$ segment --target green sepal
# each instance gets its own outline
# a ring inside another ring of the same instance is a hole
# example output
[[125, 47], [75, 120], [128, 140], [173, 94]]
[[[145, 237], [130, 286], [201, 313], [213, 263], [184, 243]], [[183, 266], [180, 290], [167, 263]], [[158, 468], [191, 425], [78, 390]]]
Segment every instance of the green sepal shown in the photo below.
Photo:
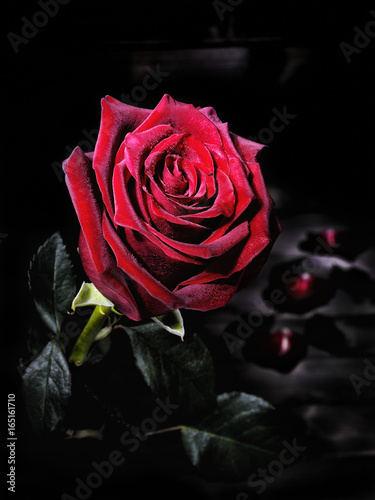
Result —
[[151, 319], [170, 333], [179, 336], [183, 341], [185, 333], [184, 325], [182, 316], [180, 311], [177, 309], [161, 316], [153, 317]]
[[94, 284], [90, 283], [83, 282], [81, 287], [73, 301], [71, 307], [72, 311], [74, 312], [76, 307], [96, 306], [105, 307], [111, 307], [113, 312], [119, 315], [122, 314], [114, 309], [114, 304], [110, 301], [96, 288]]

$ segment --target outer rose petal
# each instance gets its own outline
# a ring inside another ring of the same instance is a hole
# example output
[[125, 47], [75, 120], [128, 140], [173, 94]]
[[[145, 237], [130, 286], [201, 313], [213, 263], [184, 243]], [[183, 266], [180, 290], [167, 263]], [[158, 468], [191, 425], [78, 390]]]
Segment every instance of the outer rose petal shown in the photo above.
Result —
[[91, 160], [77, 147], [63, 165], [66, 175], [66, 181], [82, 230], [80, 240], [80, 254], [86, 272], [89, 278], [108, 299], [115, 303], [119, 310], [133, 319], [137, 320], [141, 319], [137, 306], [130, 292], [123, 273], [117, 267], [111, 251], [103, 236], [101, 219], [102, 215], [102, 210], [96, 197], [95, 182], [93, 184]]
[[84, 269], [90, 280], [103, 295], [115, 304], [118, 311], [124, 314], [131, 319], [135, 321], [140, 321], [142, 317], [137, 303], [129, 289], [124, 273], [116, 267], [115, 258], [111, 267], [102, 273], [98, 271], [92, 258], [92, 254], [88, 246], [83, 232], [81, 232], [79, 242], [79, 249]]
[[252, 182], [253, 189], [260, 204], [260, 209], [250, 221], [250, 232], [253, 236], [243, 250], [237, 261], [238, 268], [242, 269], [246, 266], [259, 254], [274, 242], [281, 229], [273, 211], [274, 203], [268, 192], [258, 163], [253, 162], [249, 162], [248, 167], [253, 177]]
[[215, 281], [211, 283], [187, 285], [176, 292], [177, 295], [184, 298], [186, 308], [196, 310], [205, 311], [225, 306], [238, 288], [239, 281], [243, 273], [238, 273], [228, 279]]
[[231, 153], [247, 161], [254, 161], [257, 154], [261, 149], [265, 147], [264, 145], [251, 141], [229, 131], [227, 123], [221, 122], [215, 110], [211, 107], [201, 108], [200, 111], [203, 115], [208, 117], [217, 127], [220, 131], [223, 142], [223, 148], [227, 153]]
[[113, 199], [111, 183], [115, 157], [120, 144], [127, 133], [132, 131], [149, 116], [151, 110], [130, 106], [107, 95], [102, 101], [102, 111], [100, 128], [94, 154], [93, 166], [96, 173], [97, 181], [103, 197], [104, 202], [109, 214], [113, 215]]
[[111, 264], [109, 248], [103, 236], [101, 220], [102, 218], [102, 203], [96, 185], [90, 160], [78, 146], [63, 164], [63, 168], [66, 175], [66, 183], [83, 232], [89, 247], [92, 251], [93, 259], [99, 272], [104, 272]]
[[173, 310], [184, 306], [184, 303], [146, 270], [136, 258], [127, 248], [123, 243], [106, 216], [103, 216], [103, 226], [105, 237], [112, 249], [117, 261], [117, 266], [121, 269], [133, 280], [140, 285], [153, 297], [166, 305], [166, 310]]
[[245, 287], [253, 281], [257, 276], [261, 270], [268, 257], [274, 243], [277, 237], [281, 230], [280, 225], [276, 216], [274, 212], [271, 212], [269, 224], [270, 240], [269, 244], [251, 261], [251, 266], [244, 267], [244, 272], [241, 280], [239, 284], [239, 290]]
[[251, 162], [256, 162], [255, 158], [259, 151], [265, 147], [263, 144], [260, 144], [244, 138], [234, 133], [230, 132], [230, 135], [236, 148], [238, 152], [246, 162], [246, 163]]

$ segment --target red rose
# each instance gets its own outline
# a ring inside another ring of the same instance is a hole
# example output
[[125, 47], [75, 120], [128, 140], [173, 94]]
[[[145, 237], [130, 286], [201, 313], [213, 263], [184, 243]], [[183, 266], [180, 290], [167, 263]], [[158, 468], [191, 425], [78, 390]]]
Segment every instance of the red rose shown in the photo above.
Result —
[[127, 105], [109, 96], [102, 100], [102, 115], [99, 136], [93, 153], [84, 153], [78, 146], [63, 164], [67, 184], [81, 227], [79, 249], [85, 272], [100, 292], [115, 304], [117, 309], [133, 320], [139, 320], [180, 308], [208, 310], [224, 306], [238, 289], [250, 283], [259, 272], [280, 230], [273, 209], [273, 203], [266, 189], [256, 155], [263, 146], [229, 132], [227, 125], [221, 122], [213, 108], [199, 108], [176, 101], [166, 94], [153, 111]]

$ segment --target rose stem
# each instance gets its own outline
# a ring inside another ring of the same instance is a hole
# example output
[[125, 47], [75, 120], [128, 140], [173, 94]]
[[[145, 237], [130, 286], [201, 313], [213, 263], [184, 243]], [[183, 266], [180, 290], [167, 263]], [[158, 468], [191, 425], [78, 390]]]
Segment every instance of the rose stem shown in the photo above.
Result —
[[96, 306], [88, 322], [84, 328], [77, 341], [70, 356], [69, 361], [74, 363], [77, 366], [82, 365], [86, 358], [88, 351], [102, 327], [105, 321], [111, 312], [112, 308], [105, 306]]

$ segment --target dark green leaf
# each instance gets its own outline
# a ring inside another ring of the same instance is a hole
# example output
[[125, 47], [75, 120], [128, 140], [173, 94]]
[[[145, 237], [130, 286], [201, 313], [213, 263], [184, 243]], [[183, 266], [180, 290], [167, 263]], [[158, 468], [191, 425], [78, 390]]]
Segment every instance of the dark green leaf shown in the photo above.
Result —
[[59, 233], [55, 233], [39, 248], [32, 260], [29, 272], [29, 284], [35, 304], [41, 316], [45, 323], [55, 334], [59, 333], [66, 313], [70, 308], [71, 303], [74, 297], [76, 289], [75, 279], [72, 266], [65, 246]]
[[33, 426], [36, 431], [41, 432], [45, 430], [50, 431], [54, 430], [59, 421], [63, 417], [70, 394], [71, 388], [71, 376], [66, 359], [58, 343], [54, 339], [48, 343], [40, 354], [27, 368], [23, 376], [23, 390], [26, 407]]
[[196, 334], [187, 337], [184, 342], [176, 336], [169, 333], [156, 323], [126, 329], [130, 339], [136, 363], [146, 382], [155, 394], [161, 397], [169, 396], [172, 402], [179, 405], [187, 418], [210, 411], [215, 404], [214, 379], [214, 369], [211, 355], [206, 347]]
[[282, 447], [281, 439], [278, 433], [277, 421], [274, 409], [270, 404], [258, 397], [243, 393], [232, 392], [218, 396], [216, 409], [202, 423], [195, 427], [184, 427], [182, 434], [183, 445], [187, 454], [191, 461], [207, 479], [225, 481], [246, 479], [251, 473], [256, 471], [258, 467], [266, 465], [278, 456]]
[[41, 351], [49, 340], [54, 337], [51, 332], [47, 331], [43, 328], [36, 329], [32, 326], [28, 330], [26, 338], [26, 345], [30, 358], [37, 356]]

